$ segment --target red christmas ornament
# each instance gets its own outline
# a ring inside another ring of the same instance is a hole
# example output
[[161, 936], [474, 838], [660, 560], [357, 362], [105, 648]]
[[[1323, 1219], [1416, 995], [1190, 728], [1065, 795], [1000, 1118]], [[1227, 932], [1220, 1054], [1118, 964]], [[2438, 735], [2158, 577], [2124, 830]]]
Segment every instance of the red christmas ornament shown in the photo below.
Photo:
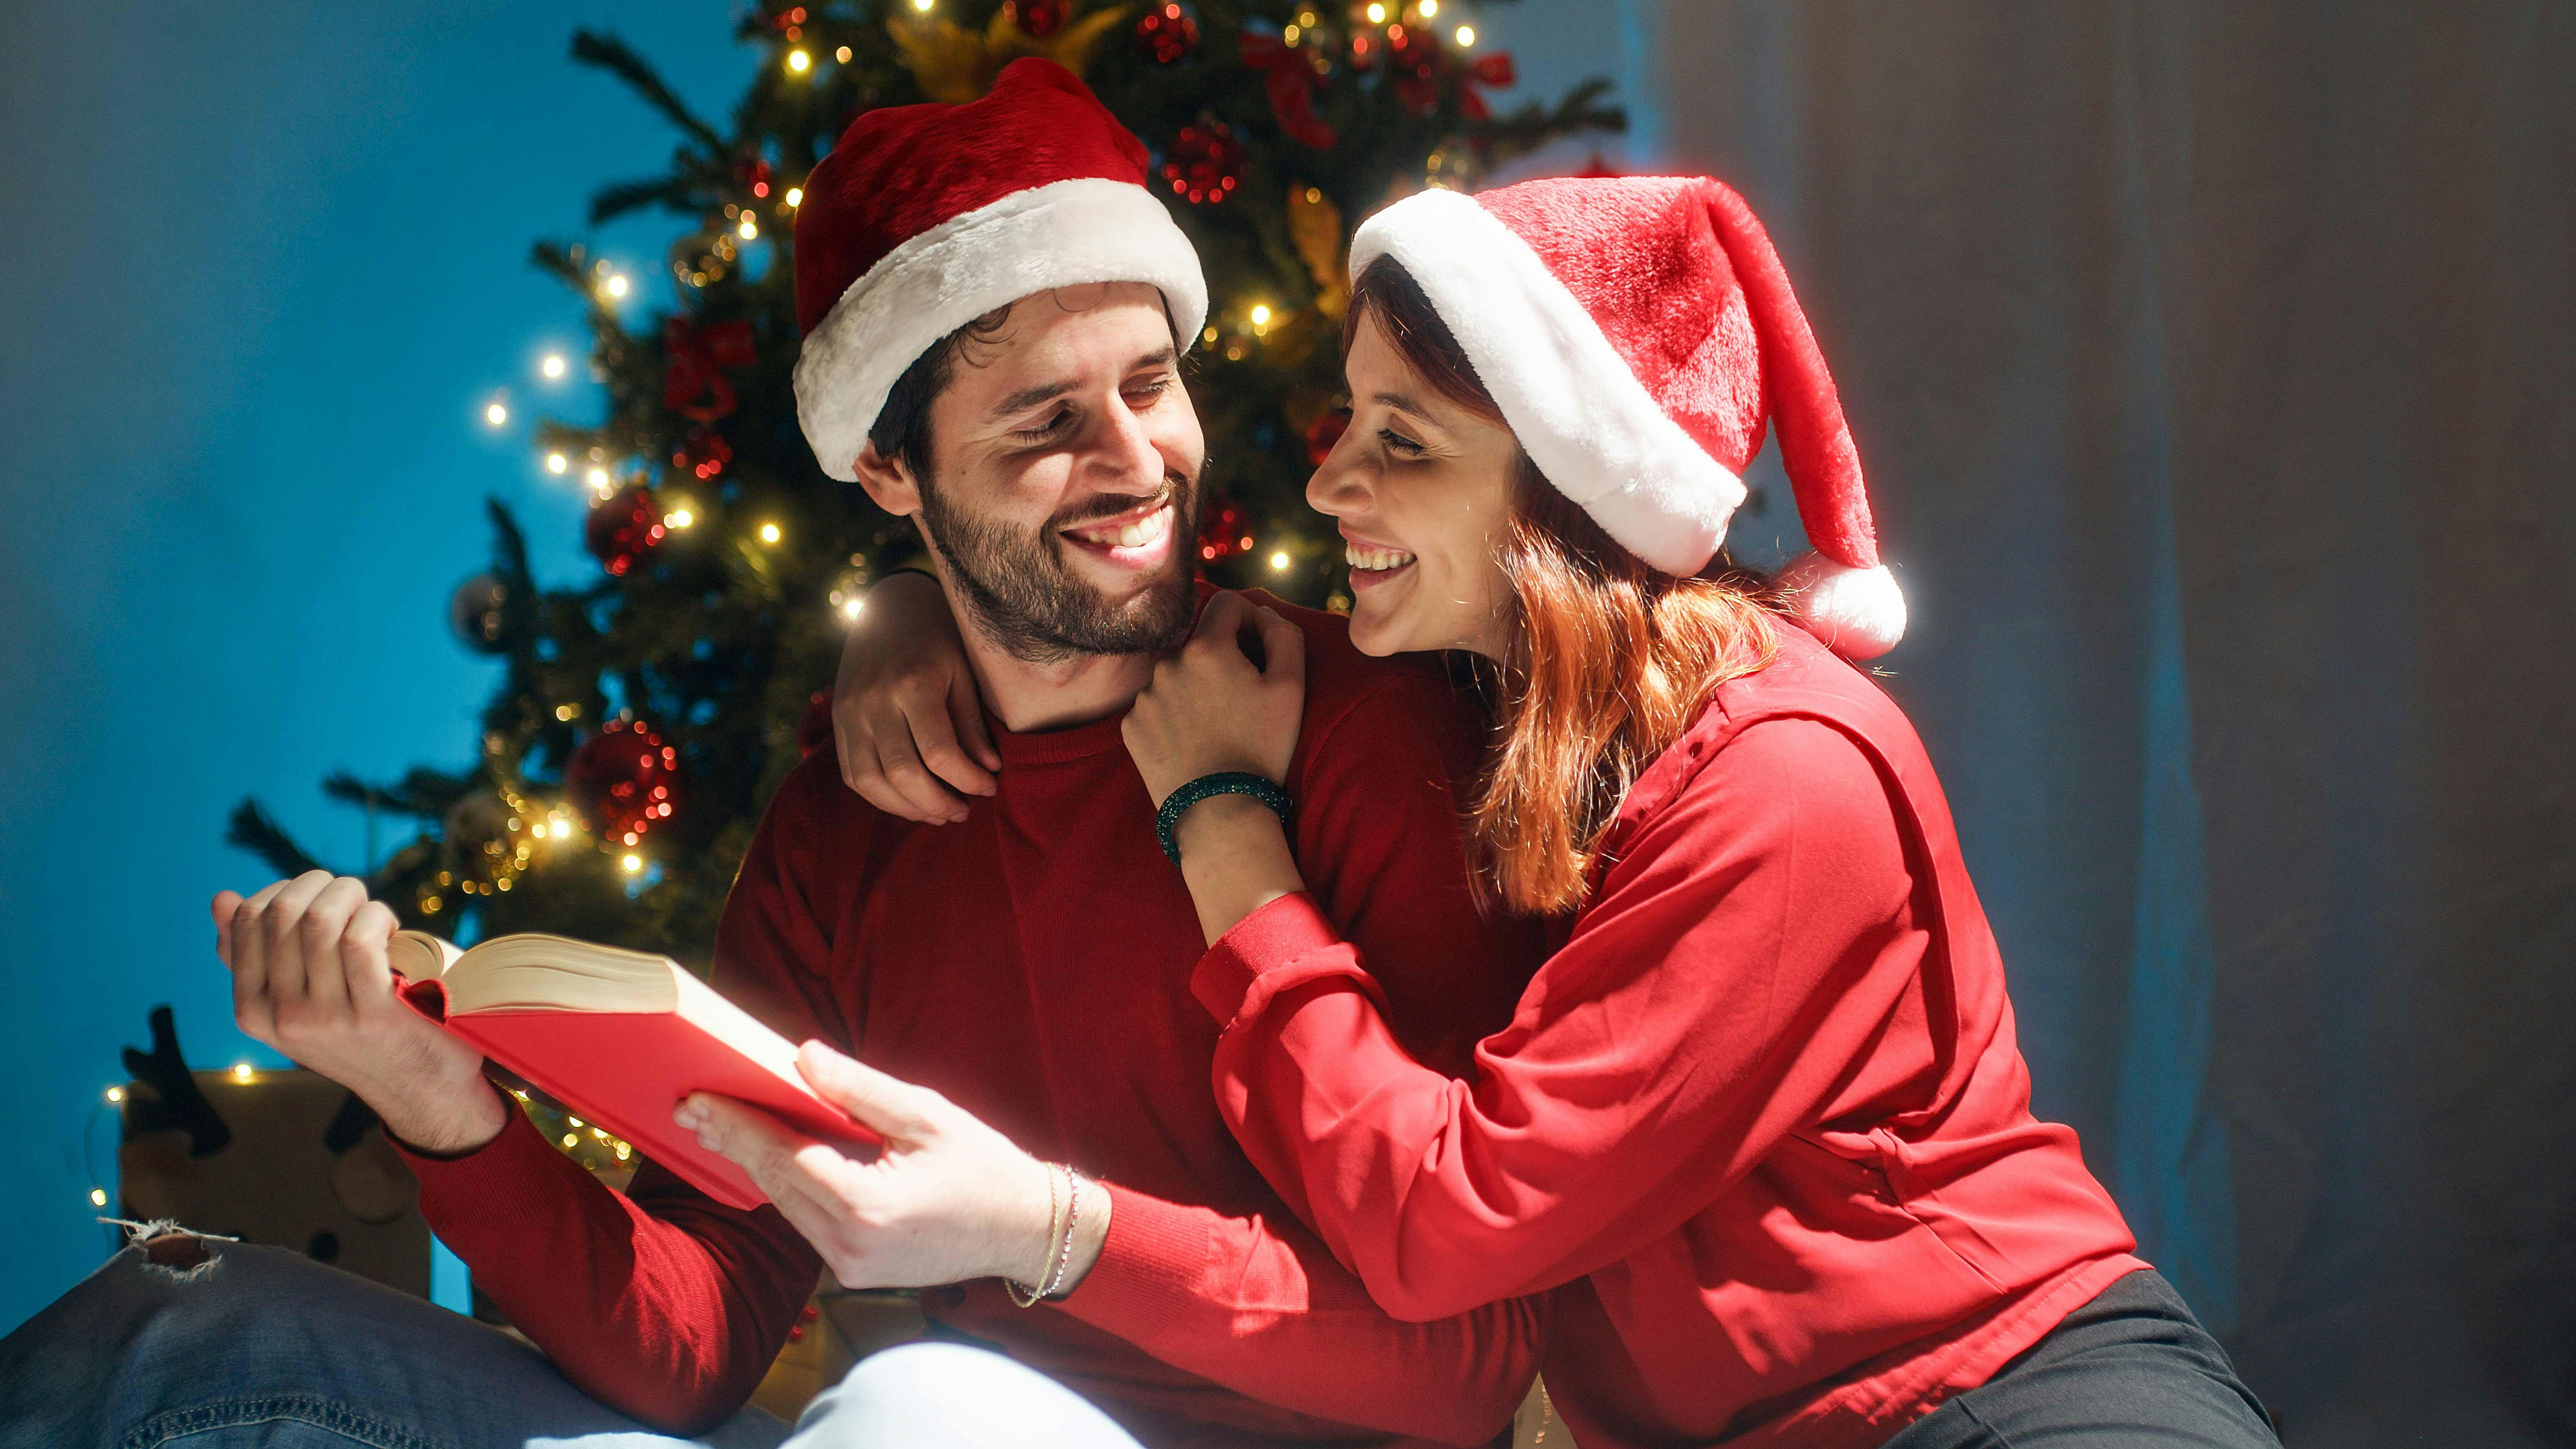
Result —
[[706, 426], [692, 428], [672, 455], [673, 468], [685, 470], [702, 481], [711, 480], [722, 473], [733, 457], [733, 450], [721, 434]]
[[1159, 173], [1173, 193], [1194, 204], [1217, 205], [1240, 185], [1245, 149], [1229, 127], [1221, 122], [1207, 121], [1180, 129], [1170, 147]]
[[1438, 108], [1438, 78], [1445, 59], [1436, 38], [1397, 25], [1389, 26], [1386, 38], [1386, 57], [1400, 103], [1413, 115], [1429, 115]]
[[564, 770], [565, 798], [584, 814], [606, 842], [634, 846], [656, 825], [672, 817], [677, 803], [677, 754], [655, 730], [640, 721], [613, 720], [576, 750]]
[[590, 551], [611, 576], [624, 576], [639, 558], [658, 546], [665, 534], [661, 511], [652, 490], [637, 483], [592, 506], [585, 524], [585, 540]]
[[1167, 3], [1157, 8], [1148, 10], [1138, 21], [1133, 33], [1140, 51], [1157, 64], [1171, 65], [1193, 53], [1199, 44], [1199, 28], [1196, 20], [1177, 3]]
[[765, 159], [755, 156], [737, 165], [737, 174], [755, 197], [765, 197], [769, 194], [772, 171]]
[[1336, 408], [1321, 415], [1305, 430], [1304, 439], [1311, 466], [1320, 467], [1347, 430], [1349, 423], [1349, 412]]
[[1070, 18], [1071, 6], [1068, 0], [1007, 0], [1004, 11], [1018, 27], [1034, 38], [1044, 39], [1062, 29]]
[[1204, 511], [1198, 533], [1199, 555], [1203, 561], [1214, 562], [1249, 551], [1254, 541], [1248, 532], [1245, 514], [1237, 504], [1229, 501], [1215, 504]]
[[722, 369], [748, 365], [758, 358], [750, 324], [740, 319], [700, 326], [676, 315], [666, 320], [663, 339], [666, 357], [665, 406], [697, 422], [711, 422], [736, 410], [738, 395]]

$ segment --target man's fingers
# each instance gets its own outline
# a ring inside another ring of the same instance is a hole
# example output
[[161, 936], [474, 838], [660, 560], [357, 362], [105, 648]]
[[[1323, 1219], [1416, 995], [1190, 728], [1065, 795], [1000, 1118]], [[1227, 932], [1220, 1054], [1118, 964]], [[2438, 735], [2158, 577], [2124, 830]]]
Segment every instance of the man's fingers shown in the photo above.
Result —
[[1305, 638], [1303, 630], [1273, 610], [1265, 607], [1257, 611], [1255, 618], [1265, 653], [1264, 680], [1269, 683], [1296, 687], [1302, 692], [1305, 676]]
[[354, 878], [341, 877], [330, 880], [316, 896], [299, 929], [299, 941], [307, 972], [307, 994], [315, 1003], [344, 1009], [350, 999], [346, 955], [348, 928], [368, 901], [364, 883]]
[[373, 1001], [392, 993], [394, 974], [390, 968], [388, 948], [391, 937], [400, 925], [392, 909], [381, 901], [369, 900], [358, 909], [344, 935], [344, 962], [348, 975], [348, 987], [354, 1000]]
[[306, 912], [332, 878], [318, 869], [287, 882], [262, 913], [261, 926], [268, 979], [266, 995], [273, 1001], [297, 998], [307, 994], [307, 964], [304, 959], [301, 929]]
[[892, 1141], [914, 1141], [935, 1128], [931, 1110], [932, 1096], [921, 1088], [873, 1069], [815, 1040], [801, 1046], [796, 1060], [800, 1071], [821, 1098], [849, 1113], [852, 1118]]
[[919, 757], [938, 779], [961, 794], [990, 796], [996, 787], [992, 775], [960, 746], [950, 712], [954, 699], [953, 692], [947, 696], [926, 700], [904, 708]]
[[245, 899], [238, 893], [228, 889], [216, 893], [210, 905], [210, 912], [217, 931], [216, 949], [220, 960], [230, 969], [232, 961], [231, 936], [232, 923]]
[[960, 741], [970, 754], [989, 771], [1000, 771], [1002, 760], [988, 733], [978, 688], [970, 670], [960, 667], [952, 673], [948, 697], [950, 715]]
[[233, 973], [237, 1025], [255, 1034], [267, 1031], [268, 956], [263, 918], [276, 897], [289, 882], [279, 881], [261, 889], [235, 909], [230, 922], [231, 952], [227, 962]]

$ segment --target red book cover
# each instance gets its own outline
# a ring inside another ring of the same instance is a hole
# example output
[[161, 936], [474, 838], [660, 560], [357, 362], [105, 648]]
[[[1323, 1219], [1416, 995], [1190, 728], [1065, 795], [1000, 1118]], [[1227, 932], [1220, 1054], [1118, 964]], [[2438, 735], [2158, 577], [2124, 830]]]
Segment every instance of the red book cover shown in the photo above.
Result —
[[405, 985], [402, 995], [414, 1007], [586, 1120], [595, 1122], [717, 1201], [747, 1211], [769, 1199], [735, 1163], [700, 1146], [695, 1136], [672, 1121], [674, 1107], [693, 1090], [725, 1095], [756, 1106], [810, 1137], [858, 1148], [873, 1147], [882, 1139], [812, 1092], [793, 1067], [794, 1046], [770, 1032], [757, 1058], [681, 1010], [649, 1012], [610, 1012], [516, 1008], [448, 1014], [445, 982], [430, 978]]

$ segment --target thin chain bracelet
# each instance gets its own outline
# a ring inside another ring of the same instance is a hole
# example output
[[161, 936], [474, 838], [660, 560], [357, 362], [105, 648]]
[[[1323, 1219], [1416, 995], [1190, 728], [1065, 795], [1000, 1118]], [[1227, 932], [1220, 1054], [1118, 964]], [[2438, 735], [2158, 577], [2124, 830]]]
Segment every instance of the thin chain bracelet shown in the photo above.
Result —
[[1068, 1194], [1068, 1212], [1062, 1239], [1059, 1246], [1057, 1263], [1051, 1280], [1039, 1296], [1043, 1298], [1057, 1295], [1062, 1291], [1079, 1218], [1079, 1203], [1082, 1178], [1070, 1165], [1065, 1165]]
[[[1045, 1288], [1031, 1289], [1012, 1278], [1004, 1277], [1002, 1281], [1011, 1300], [1019, 1307], [1032, 1308], [1045, 1297]], [[1050, 1193], [1050, 1217], [1047, 1241], [1054, 1242], [1059, 1230], [1059, 1207], [1054, 1164], [1042, 1164]]]

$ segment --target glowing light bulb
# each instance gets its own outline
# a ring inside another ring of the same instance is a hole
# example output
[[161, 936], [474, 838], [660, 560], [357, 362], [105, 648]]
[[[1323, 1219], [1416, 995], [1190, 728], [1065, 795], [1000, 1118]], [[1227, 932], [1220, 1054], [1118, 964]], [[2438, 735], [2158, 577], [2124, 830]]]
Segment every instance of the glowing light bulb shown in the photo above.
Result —
[[864, 602], [862, 598], [852, 597], [845, 600], [840, 607], [840, 611], [848, 620], [857, 620], [863, 612]]
[[112, 1086], [106, 1089], [105, 1098], [110, 1103], [118, 1103], [123, 1101], [125, 1094], [121, 1087]]
[[800, 206], [803, 194], [801, 187], [791, 187], [785, 194], [783, 199], [786, 206], [793, 208]]
[[580, 1129], [585, 1125], [582, 1119], [575, 1117], [568, 1117], [568, 1125], [576, 1129]]
[[1283, 27], [1282, 41], [1287, 45], [1293, 47], [1299, 43], [1301, 36], [1301, 27], [1293, 22]]
[[745, 240], [756, 239], [759, 233], [755, 218], [746, 212], [742, 218], [737, 229], [739, 236]]
[[248, 1082], [253, 1079], [254, 1069], [248, 1062], [235, 1064], [232, 1070], [232, 1074], [237, 1081]]
[[541, 361], [540, 370], [543, 376], [549, 379], [558, 379], [564, 376], [567, 370], [566, 360], [560, 354], [549, 354]]
[[1284, 571], [1291, 565], [1291, 556], [1283, 550], [1271, 553], [1269, 560], [1270, 567], [1275, 571]]
[[558, 838], [568, 838], [572, 832], [572, 827], [569, 821], [557, 820], [553, 827], [553, 835]]
[[837, 62], [845, 64], [851, 59], [852, 53], [851, 48], [847, 46], [841, 46], [836, 49], [835, 58]]
[[800, 48], [789, 52], [786, 61], [787, 69], [793, 73], [801, 74], [808, 70], [811, 64], [811, 57]]
[[1472, 47], [1476, 40], [1476, 33], [1472, 26], [1462, 25], [1455, 30], [1454, 37], [1457, 44], [1463, 48]]
[[504, 425], [508, 418], [508, 410], [502, 403], [495, 401], [484, 410], [484, 416], [488, 425], [496, 427]]
[[694, 516], [690, 509], [680, 508], [666, 516], [666, 527], [676, 530], [689, 528], [694, 523]]
[[103, 1189], [94, 1188], [89, 1191], [89, 1199], [92, 1205], [102, 1207], [106, 1205], [107, 1196]]
[[1386, 7], [1380, 3], [1372, 3], [1367, 6], [1366, 14], [1371, 24], [1379, 24], [1384, 23], [1386, 16]]
[[1436, 17], [1439, 10], [1439, 0], [1421, 0], [1419, 7], [1419, 13], [1423, 18], [1428, 19]]
[[550, 473], [561, 475], [567, 471], [569, 465], [566, 456], [558, 451], [547, 455], [546, 466]]
[[562, 1137], [562, 1146], [567, 1149], [575, 1147], [579, 1140], [577, 1135], [569, 1132]]
[[917, 12], [928, 13], [934, 6], [936, 0], [911, 0], [912, 6]]
[[623, 856], [620, 863], [623, 870], [631, 874], [640, 872], [643, 867], [643, 860], [639, 855], [630, 853]]
[[610, 490], [611, 477], [604, 468], [596, 466], [587, 471], [586, 481], [591, 487], [604, 493]]
[[759, 530], [759, 535], [763, 542], [773, 544], [777, 543], [781, 537], [781, 531], [775, 523], [764, 523]]
[[1257, 327], [1266, 326], [1270, 320], [1272, 313], [1270, 308], [1265, 304], [1252, 307], [1249, 314], [1252, 324]]
[[603, 285], [610, 296], [623, 298], [629, 290], [629, 282], [623, 275], [610, 274]]

